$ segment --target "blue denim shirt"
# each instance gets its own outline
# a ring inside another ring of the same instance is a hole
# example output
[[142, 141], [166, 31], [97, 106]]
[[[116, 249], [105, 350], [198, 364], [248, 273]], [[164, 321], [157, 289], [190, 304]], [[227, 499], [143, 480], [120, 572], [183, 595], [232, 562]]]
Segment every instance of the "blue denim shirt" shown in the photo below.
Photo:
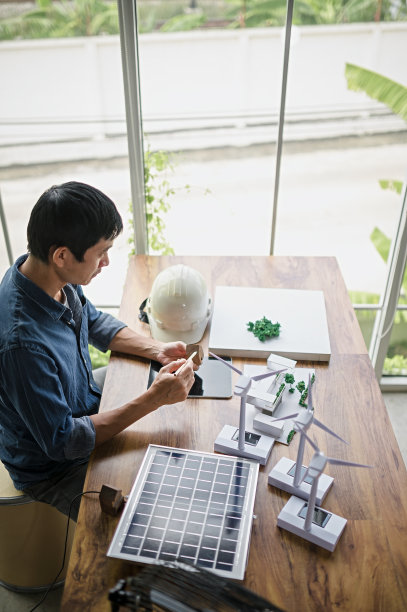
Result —
[[8, 470], [17, 489], [22, 489], [64, 471], [73, 465], [87, 461], [95, 443], [95, 429], [89, 416], [98, 412], [101, 394], [93, 378], [88, 346], [88, 342], [104, 352], [116, 333], [126, 325], [110, 315], [99, 311], [85, 298], [81, 287], [67, 284], [64, 288], [69, 306], [65, 306], [52, 298], [17, 270], [28, 255], [23, 255], [6, 273], [0, 286], [0, 458]]

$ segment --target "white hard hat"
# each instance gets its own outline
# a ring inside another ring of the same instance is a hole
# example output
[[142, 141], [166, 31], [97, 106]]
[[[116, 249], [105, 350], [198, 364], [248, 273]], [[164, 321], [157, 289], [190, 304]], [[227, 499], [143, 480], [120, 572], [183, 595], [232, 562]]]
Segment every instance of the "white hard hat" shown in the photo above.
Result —
[[151, 330], [152, 337], [161, 341], [168, 342], [176, 340], [181, 340], [188, 344], [198, 342], [202, 337], [211, 314], [211, 300], [208, 294], [206, 283], [201, 273], [191, 267], [181, 264], [168, 267], [158, 274], [153, 284], [150, 296], [147, 301], [146, 309]]

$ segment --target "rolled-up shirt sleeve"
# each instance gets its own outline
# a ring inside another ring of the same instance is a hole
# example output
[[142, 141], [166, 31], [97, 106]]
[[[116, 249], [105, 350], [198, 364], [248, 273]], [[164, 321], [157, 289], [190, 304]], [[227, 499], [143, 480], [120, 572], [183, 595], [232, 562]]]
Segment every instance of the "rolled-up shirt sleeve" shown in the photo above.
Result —
[[[109, 314], [98, 310], [95, 307], [90, 301], [86, 300], [85, 308], [87, 309], [88, 325], [88, 333], [89, 341], [94, 347], [103, 352], [107, 350], [114, 336], [122, 329], [128, 325]], [[83, 297], [83, 292], [79, 286], [77, 289], [79, 295]]]
[[72, 419], [72, 427], [71, 432], [64, 446], [65, 459], [72, 460], [85, 457], [91, 453], [94, 448], [96, 435], [93, 423], [89, 416], [85, 416]]

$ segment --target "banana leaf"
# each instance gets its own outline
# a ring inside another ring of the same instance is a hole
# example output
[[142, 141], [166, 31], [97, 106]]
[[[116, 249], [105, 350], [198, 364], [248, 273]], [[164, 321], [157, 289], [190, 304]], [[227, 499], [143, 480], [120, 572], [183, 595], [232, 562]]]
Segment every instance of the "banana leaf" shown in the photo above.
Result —
[[[372, 242], [379, 254], [386, 263], [387, 261], [390, 250], [391, 244], [391, 240], [377, 227], [375, 227], [370, 236]], [[402, 294], [407, 295], [407, 268], [403, 276], [402, 288]]]
[[377, 73], [347, 62], [345, 69], [345, 75], [347, 82], [348, 88], [355, 91], [363, 91], [370, 97], [384, 104], [403, 119], [407, 122], [407, 87]]
[[380, 185], [383, 190], [389, 190], [394, 192], [399, 195], [401, 195], [403, 183], [404, 182], [391, 179], [383, 179], [378, 181]]

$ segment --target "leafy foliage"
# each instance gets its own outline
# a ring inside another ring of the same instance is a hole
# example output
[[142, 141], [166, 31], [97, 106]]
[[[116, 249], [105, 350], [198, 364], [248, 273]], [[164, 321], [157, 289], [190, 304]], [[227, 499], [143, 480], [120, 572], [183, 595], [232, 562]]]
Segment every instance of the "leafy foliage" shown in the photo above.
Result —
[[117, 34], [119, 30], [117, 6], [115, 2], [105, 2], [101, 0], [61, 0], [57, 3], [50, 0], [36, 0], [35, 8], [21, 15], [0, 21], [0, 39], [29, 38], [53, 38], [79, 36], [94, 36], [102, 34]]
[[169, 155], [163, 151], [152, 152], [149, 148], [145, 153], [144, 173], [145, 185], [146, 216], [148, 232], [149, 247], [154, 251], [161, 254], [169, 255], [173, 255], [174, 251], [164, 236], [164, 232], [166, 225], [164, 219], [164, 214], [168, 212], [170, 208], [170, 198], [174, 195], [175, 191], [170, 185], [168, 180], [163, 177], [163, 173], [168, 169], [172, 171], [173, 167], [170, 162]]
[[247, 327], [248, 331], [253, 333], [259, 340], [263, 342], [267, 339], [273, 337], [279, 336], [281, 324], [277, 322], [273, 324], [271, 320], [268, 319], [264, 316], [262, 319], [258, 320], [254, 323], [250, 321], [247, 323]]
[[299, 381], [296, 386], [297, 390], [301, 393], [303, 393], [306, 387], [305, 382], [303, 381]]
[[403, 185], [402, 181], [394, 180], [390, 179], [380, 179], [379, 183], [382, 189], [392, 191], [399, 195], [401, 195]]
[[100, 351], [91, 345], [88, 345], [92, 366], [93, 370], [94, 369], [108, 365], [110, 357], [110, 350], [104, 353]]
[[[378, 0], [296, 0], [293, 9], [293, 24], [298, 25], [309, 25], [332, 24], [373, 21], [375, 19], [391, 19], [393, 14], [388, 7], [390, 0], [384, 0], [381, 4], [380, 15], [377, 14], [378, 6]], [[227, 0], [231, 7], [228, 13], [233, 20], [232, 27], [257, 27], [280, 26], [284, 25], [286, 18], [286, 0]], [[397, 13], [402, 19], [402, 12]]]
[[355, 91], [363, 91], [370, 97], [384, 104], [403, 119], [407, 122], [407, 87], [375, 72], [366, 69], [352, 64], [347, 63], [345, 69], [345, 74], [347, 81], [348, 88]]
[[[149, 249], [157, 254], [164, 255], [173, 255], [174, 251], [165, 236], [165, 216], [171, 208], [171, 199], [177, 191], [170, 185], [167, 176], [168, 172], [173, 172], [174, 170], [169, 154], [164, 151], [152, 151], [148, 148], [144, 154], [144, 172], [145, 188], [146, 218]], [[131, 213], [129, 222], [131, 230], [133, 227], [133, 216]], [[133, 232], [128, 242], [132, 245], [134, 244]], [[190, 185], [185, 185], [182, 189], [189, 191]], [[134, 255], [134, 247], [129, 253]], [[130, 203], [130, 209], [132, 213], [132, 207]]]
[[295, 388], [293, 386], [294, 382], [295, 384], [295, 379], [293, 374], [289, 373], [287, 373], [284, 378], [285, 382], [290, 385], [289, 391], [290, 393], [294, 393], [295, 392]]
[[[161, 176], [164, 171], [168, 168], [172, 168], [170, 163], [168, 154], [162, 151], [153, 152], [147, 149], [144, 156], [145, 204], [146, 202], [146, 219], [149, 248], [157, 253], [164, 255], [173, 255], [174, 251], [164, 236], [165, 226], [164, 215], [169, 211], [170, 207], [169, 199], [174, 193], [174, 189], [170, 187], [168, 180]], [[128, 242], [134, 246], [134, 237], [132, 232]], [[131, 214], [129, 222], [131, 230], [133, 228], [133, 214]], [[129, 254], [134, 254], [134, 248], [132, 248]], [[130, 211], [132, 212], [132, 205], [130, 202]]]
[[[372, 98], [384, 104], [393, 112], [407, 121], [407, 87], [382, 75], [351, 64], [346, 64], [345, 73], [349, 88], [356, 91], [363, 91]], [[404, 332], [407, 319], [407, 313], [403, 310], [398, 310], [395, 315], [393, 329], [397, 336], [402, 336], [397, 341], [392, 339], [384, 365], [384, 373], [403, 374], [405, 371], [404, 362], [407, 349]], [[381, 257], [386, 263], [389, 256], [392, 241], [376, 226], [369, 237]], [[400, 195], [402, 190], [402, 182], [398, 180], [383, 179], [379, 181], [381, 187]], [[402, 285], [402, 289], [398, 304], [407, 304], [407, 270], [405, 270]], [[373, 298], [373, 303], [378, 303], [378, 296], [364, 296], [363, 303], [369, 303]], [[396, 372], [396, 365], [400, 366], [400, 370]], [[402, 4], [405, 10], [406, 4], [403, 0]], [[360, 311], [357, 319], [361, 319]], [[397, 331], [397, 326], [401, 327]]]
[[400, 355], [396, 355], [392, 357], [386, 357], [384, 363], [383, 371], [385, 375], [407, 375], [407, 357]]
[[347, 23], [373, 21], [377, 7], [377, 0], [304, 0], [298, 9], [300, 23], [314, 25]]
[[289, 445], [292, 440], [296, 432], [293, 428], [289, 433], [287, 437], [287, 445], [288, 443]]
[[[286, 16], [286, 0], [227, 0], [226, 4], [215, 1], [205, 3], [205, 11], [186, 12], [186, 2], [137, 0], [138, 29], [140, 33], [151, 32], [158, 29], [164, 32], [187, 31], [213, 23], [229, 23], [229, 27], [235, 28], [284, 26]], [[0, 40], [75, 36], [92, 36], [100, 34], [118, 34], [119, 30], [117, 8], [116, 2], [100, 0], [36, 0], [34, 9], [17, 16], [9, 17], [0, 21]], [[379, 21], [397, 21], [407, 19], [407, 0], [296, 0], [293, 9], [293, 24], [298, 25], [311, 25]]]
[[185, 31], [189, 31], [197, 28], [201, 26], [205, 23], [207, 19], [205, 15], [200, 13], [192, 13], [190, 14], [185, 14], [177, 15], [168, 20], [160, 27], [160, 31], [165, 32]]

